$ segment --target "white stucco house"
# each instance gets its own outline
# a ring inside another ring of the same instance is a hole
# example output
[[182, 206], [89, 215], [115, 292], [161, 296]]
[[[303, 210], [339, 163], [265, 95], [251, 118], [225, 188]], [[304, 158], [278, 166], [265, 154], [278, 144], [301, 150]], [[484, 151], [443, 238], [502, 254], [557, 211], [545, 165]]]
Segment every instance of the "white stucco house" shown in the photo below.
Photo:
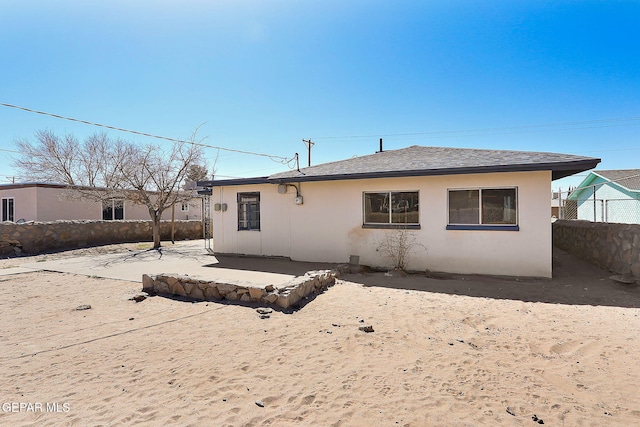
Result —
[[[76, 197], [69, 197], [70, 188], [64, 185], [45, 183], [17, 183], [0, 185], [0, 221], [10, 221], [17, 222], [21, 220], [30, 221], [83, 220], [150, 220], [148, 208], [123, 199], [115, 198], [99, 202], [92, 201]], [[175, 207], [175, 220], [201, 219], [201, 203], [199, 199], [195, 198], [191, 201]], [[171, 219], [171, 208], [163, 213], [163, 219]]]
[[427, 250], [415, 252], [408, 262], [408, 269], [464, 273], [548, 277], [552, 275], [552, 240], [549, 216], [549, 195], [552, 180], [594, 168], [600, 160], [596, 158], [550, 153], [412, 146], [275, 174], [267, 177], [206, 181], [197, 184], [211, 191], [213, 234], [213, 248], [216, 253], [225, 253], [288, 257], [294, 260], [343, 263], [357, 258], [362, 265], [388, 266], [389, 262], [381, 252], [380, 245], [386, 234], [406, 230]]

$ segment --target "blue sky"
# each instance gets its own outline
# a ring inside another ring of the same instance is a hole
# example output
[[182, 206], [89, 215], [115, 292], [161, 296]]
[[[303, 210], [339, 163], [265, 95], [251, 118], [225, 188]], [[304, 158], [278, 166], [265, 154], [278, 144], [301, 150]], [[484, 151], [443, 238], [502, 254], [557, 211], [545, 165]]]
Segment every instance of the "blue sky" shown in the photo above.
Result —
[[[386, 149], [423, 145], [562, 152], [603, 158], [599, 169], [640, 168], [640, 24], [640, 1], [378, 1], [374, 0], [272, 1], [75, 1], [3, 0], [0, 5], [0, 102], [173, 138], [187, 138], [198, 125], [206, 144], [290, 158], [299, 151], [301, 165], [308, 163], [303, 139], [313, 139], [313, 164], [374, 153], [382, 136]], [[0, 150], [15, 150], [15, 138], [31, 138], [37, 130], [50, 129], [60, 134], [71, 133], [81, 138], [101, 129], [0, 106]], [[262, 176], [286, 170], [288, 166], [267, 158], [220, 151], [217, 167], [219, 177]], [[0, 151], [0, 182], [11, 182], [11, 151]], [[110, 131], [110, 135], [141, 143], [158, 142], [139, 136]], [[579, 184], [582, 176], [553, 183], [554, 188]], [[205, 150], [211, 165], [218, 150]]]

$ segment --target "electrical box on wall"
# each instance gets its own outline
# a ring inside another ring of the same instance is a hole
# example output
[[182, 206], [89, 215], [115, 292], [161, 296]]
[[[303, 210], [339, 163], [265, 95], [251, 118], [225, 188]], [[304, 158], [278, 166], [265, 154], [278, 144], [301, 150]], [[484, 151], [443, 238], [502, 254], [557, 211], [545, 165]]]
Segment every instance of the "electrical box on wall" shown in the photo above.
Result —
[[287, 185], [285, 184], [279, 184], [278, 187], [278, 192], [279, 194], [283, 194], [287, 193]]
[[227, 203], [222, 203], [221, 205], [221, 209], [223, 212], [227, 211]]
[[218, 212], [219, 211], [221, 210], [221, 204], [219, 203], [215, 203], [214, 206], [214, 211]]
[[303, 203], [303, 197], [301, 196], [297, 196], [294, 200], [296, 205], [302, 205]]

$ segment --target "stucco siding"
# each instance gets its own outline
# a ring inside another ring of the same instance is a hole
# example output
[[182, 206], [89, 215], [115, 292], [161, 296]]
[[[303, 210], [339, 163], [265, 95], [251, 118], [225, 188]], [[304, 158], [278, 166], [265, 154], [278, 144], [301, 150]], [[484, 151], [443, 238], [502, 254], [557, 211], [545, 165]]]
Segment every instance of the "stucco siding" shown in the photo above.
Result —
[[93, 220], [102, 218], [102, 209], [101, 204], [84, 200], [70, 199], [64, 189], [41, 187], [35, 187], [37, 203], [36, 216], [35, 221], [52, 221], [64, 219], [67, 220]]
[[[363, 228], [363, 191], [419, 191], [419, 206], [420, 230], [407, 230], [426, 250], [419, 248], [409, 260], [408, 268], [416, 270], [427, 269], [460, 273], [515, 275], [551, 277], [551, 226], [548, 213], [548, 196], [551, 178], [550, 172], [532, 172], [500, 173], [378, 179], [308, 182], [300, 184], [300, 193], [305, 201], [300, 206], [294, 203], [296, 190], [290, 186], [286, 194], [278, 194], [278, 185], [270, 184], [215, 187], [212, 203], [227, 203], [227, 212], [213, 212], [214, 250], [219, 252], [282, 256], [304, 261], [347, 262], [350, 255], [358, 255], [362, 264], [385, 266], [390, 263], [378, 248], [388, 233], [398, 233], [394, 230]], [[471, 230], [447, 230], [448, 212], [447, 197], [449, 189], [474, 189], [481, 187], [518, 187], [518, 219], [519, 231]], [[237, 192], [260, 191], [261, 231], [237, 231]]]
[[35, 220], [34, 216], [37, 206], [37, 204], [35, 188], [17, 188], [13, 189], [4, 189], [0, 190], [0, 199], [9, 198], [14, 198], [14, 220], [16, 221], [22, 218], [26, 220]]
[[[69, 196], [69, 189], [47, 186], [28, 185], [23, 187], [16, 188], [0, 189], [0, 198], [14, 198], [14, 217], [15, 221], [22, 219], [26, 221], [86, 220], [102, 220], [102, 203], [85, 199], [80, 199]], [[194, 198], [189, 204], [188, 211], [182, 211], [181, 206], [176, 204], [175, 211], [175, 220], [201, 219], [201, 204], [200, 199]], [[124, 209], [124, 220], [149, 220], [150, 216], [146, 206], [137, 205], [125, 200]], [[162, 220], [170, 220], [172, 216], [171, 207], [162, 214]]]

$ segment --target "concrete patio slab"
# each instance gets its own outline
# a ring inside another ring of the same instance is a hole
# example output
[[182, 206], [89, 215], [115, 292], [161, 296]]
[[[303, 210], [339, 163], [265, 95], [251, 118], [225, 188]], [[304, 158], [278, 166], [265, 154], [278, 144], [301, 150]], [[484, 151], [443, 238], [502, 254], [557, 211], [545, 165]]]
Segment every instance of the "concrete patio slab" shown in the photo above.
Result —
[[0, 276], [5, 276], [18, 274], [37, 271], [42, 269], [38, 268], [37, 268], [15, 267], [12, 267], [8, 268], [4, 268], [0, 269]]
[[131, 250], [127, 252], [67, 258], [24, 264], [21, 271], [15, 273], [38, 270], [51, 271], [138, 282], [142, 281], [144, 291], [155, 294], [186, 297], [198, 300], [225, 300], [271, 304], [287, 309], [299, 301], [335, 283], [335, 275], [327, 264], [296, 263], [289, 260], [248, 257], [214, 256], [207, 253], [202, 240], [166, 244], [158, 250]]
[[219, 260], [205, 251], [203, 241], [181, 241], [174, 244], [166, 243], [158, 250], [134, 250], [123, 253], [107, 254], [89, 257], [78, 257], [24, 264], [22, 268], [61, 272], [121, 280], [141, 282], [143, 274], [168, 274], [181, 275], [204, 280], [228, 280], [248, 282], [256, 286], [275, 285], [289, 281], [294, 275], [244, 269], [238, 269], [218, 268]]

